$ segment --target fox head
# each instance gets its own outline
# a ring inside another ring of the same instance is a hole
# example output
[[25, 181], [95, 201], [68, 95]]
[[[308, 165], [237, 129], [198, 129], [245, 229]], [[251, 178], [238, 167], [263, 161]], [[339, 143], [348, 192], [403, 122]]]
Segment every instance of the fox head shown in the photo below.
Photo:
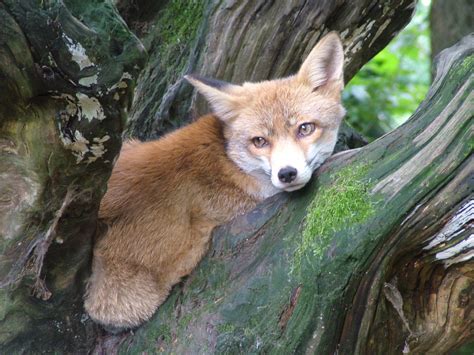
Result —
[[338, 129], [345, 112], [341, 102], [341, 92], [344, 86], [343, 75], [343, 48], [339, 37], [335, 32], [331, 32], [318, 42], [295, 75], [285, 78], [262, 82], [237, 85], [190, 75], [185, 77], [209, 102], [216, 116], [222, 121], [228, 156], [245, 172], [256, 177], [263, 182], [270, 182], [276, 190], [294, 191], [304, 186], [310, 179], [313, 172], [332, 154], [337, 138]]

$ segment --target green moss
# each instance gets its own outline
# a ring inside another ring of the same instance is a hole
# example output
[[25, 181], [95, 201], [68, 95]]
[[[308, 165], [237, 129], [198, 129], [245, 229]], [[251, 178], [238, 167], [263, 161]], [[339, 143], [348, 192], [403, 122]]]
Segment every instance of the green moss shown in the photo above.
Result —
[[470, 355], [474, 353], [474, 341], [469, 341], [468, 339], [468, 342], [460, 346], [458, 349], [454, 350], [453, 355]]
[[463, 60], [462, 65], [464, 70], [472, 70], [472, 69], [474, 66], [474, 55], [471, 55]]
[[167, 345], [171, 343], [172, 337], [171, 333], [171, 329], [169, 325], [163, 324], [158, 329], [158, 336], [153, 339], [155, 341], [158, 339], [162, 338], [163, 342]]
[[363, 222], [375, 213], [373, 202], [369, 194], [370, 181], [366, 177], [369, 169], [368, 165], [348, 166], [335, 174], [332, 184], [322, 187], [308, 207], [306, 219], [301, 239], [296, 249], [293, 270], [300, 268], [304, 258], [321, 259], [328, 247], [334, 233]]
[[[86, 2], [70, 0], [63, 1], [64, 2], [73, 15], [80, 20], [87, 23], [89, 27], [94, 29], [98, 32], [103, 32], [103, 33], [111, 36], [114, 40], [127, 41], [131, 40], [131, 33], [126, 25], [122, 22], [115, 6], [112, 2], [100, 0], [95, 0]], [[105, 45], [107, 42], [102, 42], [89, 38], [90, 45], [91, 45], [93, 49], [93, 45]]]
[[179, 64], [175, 71], [180, 73], [187, 59], [187, 56], [182, 56], [183, 51], [192, 43], [198, 32], [199, 25], [201, 24], [203, 16], [205, 1], [199, 0], [182, 1], [180, 0], [171, 0], [163, 10], [159, 13], [157, 27], [159, 41], [158, 46], [158, 51], [160, 62], [169, 67], [170, 62]]
[[209, 0], [191, 0], [187, 1], [175, 0], [168, 0], [153, 20], [145, 24], [142, 41], [149, 54], [149, 60], [138, 82], [136, 101], [133, 110], [130, 114], [131, 119], [127, 131], [130, 136], [150, 139], [150, 135], [155, 136], [157, 130], [161, 133], [181, 125], [184, 117], [188, 116], [188, 103], [182, 105], [177, 102], [190, 100], [192, 91], [191, 86], [187, 86], [185, 93], [179, 93], [173, 100], [173, 108], [165, 109], [161, 106], [164, 98], [169, 94], [172, 87], [182, 78], [186, 71], [193, 68], [197, 58], [194, 52], [202, 48], [205, 44], [199, 43], [201, 30], [207, 22], [207, 11]]
[[119, 354], [130, 354], [155, 353], [164, 353], [167, 348], [171, 345], [173, 337], [172, 329], [170, 325], [161, 323], [158, 326], [150, 328], [146, 334], [145, 338], [140, 339], [141, 349], [131, 348], [127, 346], [119, 350]]
[[222, 323], [217, 326], [218, 333], [233, 333], [235, 330], [236, 326], [230, 323]]
[[183, 316], [179, 319], [178, 326], [178, 328], [182, 331], [184, 331], [186, 329], [193, 318], [193, 314], [187, 314]]

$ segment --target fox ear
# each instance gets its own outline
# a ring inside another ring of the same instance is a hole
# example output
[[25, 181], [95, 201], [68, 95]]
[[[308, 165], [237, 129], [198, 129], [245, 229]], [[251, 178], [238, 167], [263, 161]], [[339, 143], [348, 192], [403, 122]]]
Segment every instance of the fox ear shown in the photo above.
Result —
[[184, 78], [189, 82], [204, 96], [211, 106], [215, 114], [223, 121], [227, 121], [235, 117], [235, 111], [238, 107], [238, 97], [236, 93], [241, 86], [231, 84], [226, 82], [213, 79], [209, 79], [193, 75], [186, 75]]
[[344, 84], [343, 77], [343, 68], [344, 56], [342, 43], [339, 36], [336, 32], [330, 32], [317, 43], [308, 56], [302, 65], [297, 75], [298, 79], [306, 84], [311, 86], [313, 90], [320, 88], [330, 83], [336, 85], [335, 87], [331, 85], [331, 88], [337, 88], [339, 91], [343, 89]]

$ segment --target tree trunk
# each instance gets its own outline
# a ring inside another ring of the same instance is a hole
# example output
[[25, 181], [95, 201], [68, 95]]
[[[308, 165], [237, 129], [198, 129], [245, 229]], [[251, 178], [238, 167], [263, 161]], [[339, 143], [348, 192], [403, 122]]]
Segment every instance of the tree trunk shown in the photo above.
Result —
[[154, 138], [187, 122], [191, 117], [196, 117], [208, 111], [204, 100], [196, 100], [191, 86], [181, 79], [186, 74], [192, 72], [205, 76], [238, 83], [287, 76], [296, 72], [304, 58], [323, 35], [333, 29], [340, 32], [345, 48], [346, 62], [344, 75], [347, 82], [369, 60], [390, 42], [393, 37], [409, 22], [414, 10], [415, 0], [394, 0], [382, 1], [360, 0], [300, 0], [282, 1], [266, 0], [238, 1], [194, 0], [186, 1], [120, 0], [119, 8], [132, 29], [138, 33], [149, 53], [150, 60], [139, 77], [135, 101], [130, 114], [128, 134], [143, 139]]
[[0, 251], [0, 354], [73, 351], [86, 352], [94, 343], [94, 329], [91, 323], [83, 323], [83, 281], [89, 271], [91, 256], [91, 237], [95, 234], [97, 210], [115, 159], [121, 147], [121, 136], [135, 78], [144, 62], [144, 51], [142, 45], [126, 26], [114, 7], [106, 1], [96, 1], [93, 10], [79, 2], [13, 0], [0, 2]]
[[432, 58], [434, 58], [440, 51], [453, 45], [459, 41], [463, 37], [474, 32], [474, 2], [471, 0], [433, 0], [432, 2], [430, 15], [431, 43]]
[[474, 238], [472, 224], [474, 209], [472, 194], [474, 163], [472, 155], [473, 128], [472, 123], [473, 101], [474, 35], [443, 52], [437, 61], [437, 75], [425, 100], [407, 123], [366, 147], [337, 154], [319, 170], [311, 185], [299, 192], [276, 196], [253, 211], [216, 230], [210, 252], [195, 271], [174, 291], [152, 320], [133, 333], [107, 339], [96, 351], [118, 349], [128, 353], [255, 353], [376, 354], [425, 353], [440, 354], [450, 352], [473, 337], [474, 311]]

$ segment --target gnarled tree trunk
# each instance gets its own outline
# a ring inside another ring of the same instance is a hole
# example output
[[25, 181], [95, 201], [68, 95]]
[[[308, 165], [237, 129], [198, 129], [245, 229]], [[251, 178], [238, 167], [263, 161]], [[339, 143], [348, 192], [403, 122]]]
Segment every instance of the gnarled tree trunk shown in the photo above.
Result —
[[451, 46], [458, 42], [462, 38], [467, 35], [474, 32], [474, 2], [467, 0], [459, 0], [455, 1], [443, 0], [433, 0], [431, 6], [430, 19], [431, 41], [431, 49], [433, 58], [442, 50]]

